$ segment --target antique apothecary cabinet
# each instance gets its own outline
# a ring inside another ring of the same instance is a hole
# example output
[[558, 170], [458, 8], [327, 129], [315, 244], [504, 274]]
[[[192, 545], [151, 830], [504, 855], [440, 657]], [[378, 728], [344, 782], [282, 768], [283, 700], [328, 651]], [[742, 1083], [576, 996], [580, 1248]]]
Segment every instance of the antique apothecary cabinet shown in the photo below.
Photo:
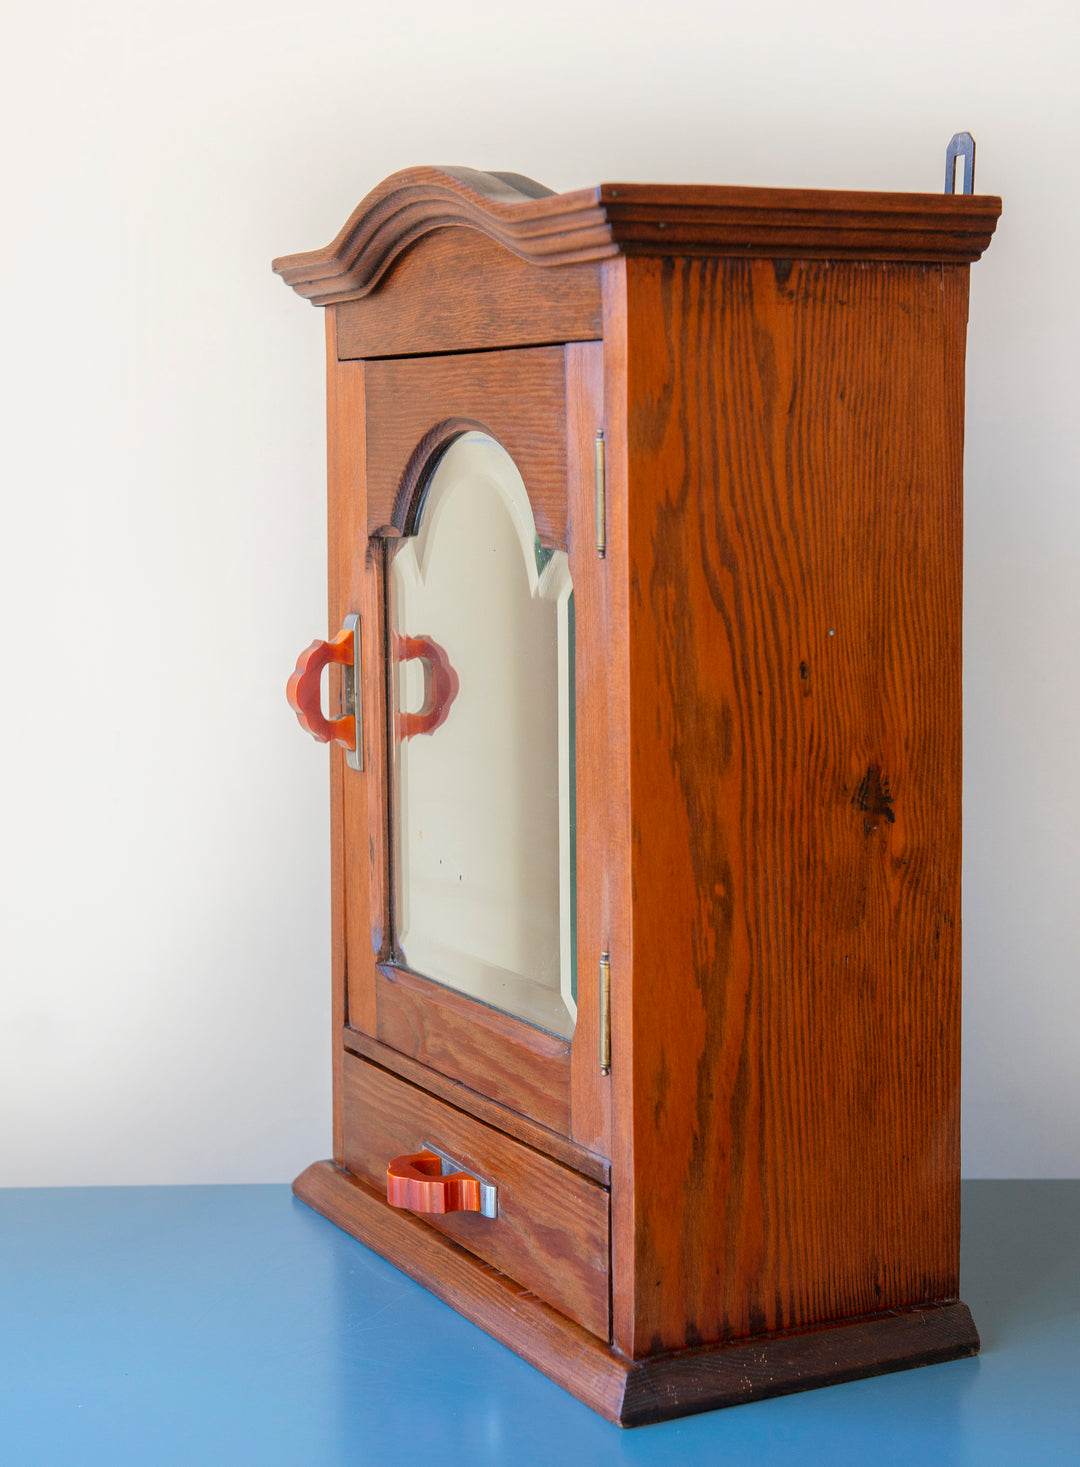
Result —
[[[609, 1418], [631, 1424], [973, 1353], [979, 1340], [958, 1292], [961, 535], [964, 359], [969, 265], [987, 245], [1001, 205], [993, 197], [610, 184], [559, 196], [517, 175], [422, 168], [394, 175], [367, 196], [329, 248], [275, 262], [286, 283], [326, 310], [328, 348], [330, 637], [306, 650], [288, 687], [301, 722], [331, 746], [334, 962], [334, 1155], [303, 1172], [295, 1192]], [[332, 669], [325, 714], [318, 685], [325, 663]]]

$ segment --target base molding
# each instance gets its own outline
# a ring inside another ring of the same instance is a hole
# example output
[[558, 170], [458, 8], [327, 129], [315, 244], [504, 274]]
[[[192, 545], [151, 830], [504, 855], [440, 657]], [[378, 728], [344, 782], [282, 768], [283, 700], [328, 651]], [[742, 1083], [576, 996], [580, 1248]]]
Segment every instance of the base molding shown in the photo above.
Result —
[[292, 1184], [296, 1196], [378, 1253], [607, 1419], [623, 1426], [636, 1426], [769, 1397], [974, 1355], [979, 1351], [979, 1338], [967, 1306], [957, 1300], [829, 1325], [800, 1332], [700, 1348], [638, 1361], [630, 1360], [413, 1215], [390, 1207], [383, 1196], [328, 1160], [309, 1166]]

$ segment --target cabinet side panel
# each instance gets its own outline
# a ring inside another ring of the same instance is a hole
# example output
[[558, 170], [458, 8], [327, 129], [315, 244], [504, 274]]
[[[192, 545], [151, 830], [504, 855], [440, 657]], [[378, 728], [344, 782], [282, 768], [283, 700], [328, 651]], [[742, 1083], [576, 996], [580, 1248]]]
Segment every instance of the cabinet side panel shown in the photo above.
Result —
[[633, 1355], [948, 1299], [957, 1294], [958, 1212], [961, 558], [963, 375], [967, 266], [672, 259], [627, 261], [634, 1093], [631, 1142], [634, 1226]]

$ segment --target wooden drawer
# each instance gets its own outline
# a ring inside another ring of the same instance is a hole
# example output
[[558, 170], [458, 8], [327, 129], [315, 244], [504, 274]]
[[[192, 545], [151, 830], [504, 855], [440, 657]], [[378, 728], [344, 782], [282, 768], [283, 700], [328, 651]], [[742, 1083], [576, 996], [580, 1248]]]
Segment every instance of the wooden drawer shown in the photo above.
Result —
[[498, 1217], [492, 1220], [471, 1212], [424, 1216], [426, 1221], [606, 1341], [609, 1336], [609, 1195], [606, 1189], [526, 1145], [461, 1112], [373, 1064], [346, 1053], [344, 1057], [344, 1162], [349, 1171], [385, 1194], [387, 1163], [395, 1157], [433, 1146], [460, 1161], [464, 1168], [498, 1187]]

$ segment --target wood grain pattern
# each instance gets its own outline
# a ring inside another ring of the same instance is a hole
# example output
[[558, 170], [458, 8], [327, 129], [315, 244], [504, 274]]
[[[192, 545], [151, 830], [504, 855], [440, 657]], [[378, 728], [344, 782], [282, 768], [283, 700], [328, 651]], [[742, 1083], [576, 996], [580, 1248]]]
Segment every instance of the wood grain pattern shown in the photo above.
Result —
[[418, 167], [393, 174], [371, 191], [359, 204], [333, 242], [321, 249], [275, 259], [273, 269], [297, 292], [319, 306], [361, 297], [375, 290], [397, 259], [425, 235], [457, 225], [488, 237], [524, 259], [539, 263], [585, 263], [611, 252], [595, 189], [558, 196], [529, 180], [509, 181], [507, 177], [473, 170]]
[[378, 1040], [438, 1072], [482, 1090], [490, 1099], [537, 1121], [541, 1125], [567, 1136], [570, 1131], [570, 1043], [399, 967], [381, 967], [376, 978]]
[[492, 1219], [472, 1213], [429, 1214], [429, 1224], [512, 1277], [593, 1333], [607, 1339], [609, 1306], [608, 1271], [608, 1194], [602, 1187], [373, 1065], [349, 1055], [345, 1059], [345, 1165], [351, 1173], [385, 1194], [387, 1165], [393, 1158], [433, 1147], [452, 1156], [466, 1172], [498, 1187], [498, 1218]]
[[423, 237], [400, 257], [374, 293], [338, 306], [338, 350], [342, 359], [446, 353], [595, 339], [600, 336], [602, 315], [599, 267], [590, 263], [552, 272], [518, 258], [496, 242], [471, 230], [445, 229]]
[[[345, 839], [344, 777], [346, 768], [343, 749], [331, 745], [330, 759], [331, 997], [332, 1158], [340, 1165], [343, 1153], [343, 1095], [342, 1050], [337, 1036], [347, 1019], [345, 901]], [[342, 570], [338, 550], [340, 544], [343, 480], [342, 452], [337, 435], [338, 420], [336, 319], [334, 310], [327, 310], [325, 317], [325, 352], [326, 356], [328, 501], [327, 505], [328, 627], [340, 625], [345, 615], [338, 616], [343, 599]], [[336, 679], [331, 671], [331, 699], [341, 701], [340, 673]], [[345, 377], [353, 383], [358, 374], [354, 367]]]
[[[364, 994], [363, 1021], [358, 1010], [349, 1009], [357, 1026], [374, 1033], [376, 966], [389, 959], [392, 945], [391, 901], [392, 865], [389, 802], [390, 775], [387, 755], [391, 739], [391, 711], [388, 704], [385, 659], [388, 638], [385, 589], [387, 573], [386, 543], [378, 538], [364, 539], [362, 528], [353, 546], [354, 557], [363, 562], [362, 610], [365, 765], [368, 816], [366, 830], [359, 822], [351, 828], [355, 850], [350, 846], [357, 882], [354, 892], [355, 924], [350, 930], [353, 947], [350, 994], [354, 983]], [[366, 902], [363, 873], [365, 856], [367, 861]], [[366, 921], [367, 939], [362, 929]]]
[[625, 256], [702, 255], [778, 259], [856, 259], [867, 261], [973, 262], [987, 247], [1001, 211], [1001, 200], [992, 196], [754, 188], [722, 186], [626, 184], [601, 184], [598, 191], [612, 238]]
[[[568, 545], [568, 492], [588, 519], [571, 550], [576, 571], [603, 584], [586, 557], [593, 555], [591, 458], [593, 438], [599, 424], [602, 364], [599, 346], [569, 347], [575, 367], [571, 382], [561, 347], [365, 363], [368, 527], [410, 530], [414, 525], [416, 497], [440, 433], [447, 437], [456, 425], [481, 425], [505, 443], [522, 472], [543, 542]], [[396, 967], [387, 941], [392, 927], [392, 883], [386, 875], [393, 862], [384, 816], [389, 804], [388, 738], [367, 741], [369, 794], [373, 947], [382, 938], [378, 972], [361, 952], [355, 982], [364, 990], [367, 1019], [353, 1026], [452, 1080], [461, 1081], [504, 1106], [595, 1151], [607, 1147], [609, 1110], [595, 1060], [597, 1044], [593, 973], [583, 973], [584, 1040], [577, 1047], [576, 1130], [570, 1088], [571, 1048], [565, 1043]], [[586, 708], [603, 709], [608, 655], [599, 625], [582, 640]], [[602, 811], [598, 806], [591, 868], [587, 861], [582, 889], [587, 910], [597, 913], [606, 871]], [[602, 727], [582, 727], [583, 772], [595, 767], [611, 789], [620, 776], [607, 765]], [[385, 628], [366, 665], [375, 670], [378, 687], [368, 701], [385, 700]], [[568, 490], [567, 395], [574, 404], [572, 487]]]
[[272, 266], [292, 288], [318, 305], [359, 298], [375, 290], [399, 257], [424, 236], [456, 226], [480, 233], [521, 258], [542, 266], [577, 265], [622, 254], [656, 256], [676, 253], [773, 258], [844, 258], [971, 262], [986, 248], [1001, 210], [1001, 200], [990, 196], [747, 188], [732, 186], [611, 183], [558, 195], [530, 181], [469, 170], [426, 168], [407, 169], [384, 180], [358, 206], [333, 242], [322, 249], [277, 259]]
[[[385, 835], [380, 846], [372, 831], [378, 831], [385, 806], [380, 786], [380, 761], [373, 757], [385, 735], [380, 732], [381, 698], [377, 669], [381, 661], [379, 566], [366, 537], [364, 363], [337, 361], [335, 343], [328, 337], [328, 349], [335, 353], [328, 363], [329, 486], [328, 519], [331, 627], [340, 627], [348, 613], [360, 612], [362, 706], [360, 710], [364, 745], [364, 771], [349, 770], [340, 751], [332, 752], [332, 777], [340, 799], [340, 823], [332, 856], [337, 890], [334, 924], [340, 945], [340, 978], [344, 991], [344, 1009], [340, 1021], [335, 1020], [335, 1047], [339, 1047], [340, 1027], [347, 1019], [358, 1027], [375, 1029], [375, 946], [382, 944], [382, 933], [372, 923], [370, 892], [381, 897], [386, 876], [380, 877], [380, 863], [386, 864]], [[331, 702], [340, 696], [340, 682], [331, 682]]]
[[578, 1143], [608, 1155], [611, 1130], [611, 1082], [599, 1070], [598, 957], [608, 942], [608, 904], [610, 808], [620, 775], [612, 765], [607, 714], [611, 657], [607, 563], [597, 555], [595, 525], [595, 437], [604, 427], [603, 380], [603, 348], [598, 342], [567, 346], [566, 401], [568, 543], [574, 602], [575, 797], [575, 857], [577, 948], [577, 1017], [571, 1054], [571, 1132]]
[[[637, 1217], [634, 1181], [634, 1125], [635, 1064], [633, 1029], [635, 991], [631, 798], [631, 740], [629, 510], [630, 441], [628, 431], [628, 345], [626, 284], [627, 261], [614, 258], [603, 266], [607, 538], [605, 563], [607, 587], [607, 702], [605, 717], [611, 775], [606, 815], [607, 893], [605, 936], [610, 954], [612, 1131], [610, 1148], [612, 1211], [612, 1337], [614, 1345], [629, 1356], [634, 1338], [636, 1299], [632, 1282], [636, 1271]], [[659, 986], [654, 991], [655, 1001], [662, 1002]]]
[[[967, 269], [902, 265], [632, 260], [627, 262], [633, 853], [632, 1113], [621, 1113], [632, 1134], [633, 1274], [615, 1274], [616, 1295], [634, 1295], [616, 1338], [634, 1357], [956, 1297], [958, 1240], [961, 424]], [[615, 1143], [613, 1183], [627, 1159]]]
[[[331, 633], [340, 628], [349, 612], [363, 611], [365, 571], [363, 558], [353, 552], [365, 524], [364, 471], [364, 364], [337, 362], [335, 312], [327, 311], [328, 512], [328, 608]], [[369, 776], [346, 767], [343, 751], [335, 746], [331, 753], [332, 818], [332, 869], [334, 949], [334, 1013], [333, 1017], [335, 1134], [340, 1144], [341, 1109], [340, 1028], [351, 1012], [356, 1023], [374, 1022], [374, 993], [370, 982], [364, 988], [361, 969], [353, 961], [359, 942], [368, 943], [367, 914], [357, 900], [369, 882], [367, 842]], [[361, 671], [370, 664], [369, 626], [361, 621]], [[341, 700], [341, 677], [335, 667], [330, 685], [331, 708]]]
[[600, 1338], [567, 1318], [520, 1283], [481, 1260], [421, 1218], [391, 1209], [381, 1192], [325, 1161], [312, 1164], [295, 1181], [292, 1188], [297, 1196], [505, 1344], [610, 1420], [617, 1420], [627, 1363], [611, 1354]]
[[437, 1071], [357, 1030], [346, 1027], [342, 1034], [342, 1045], [352, 1053], [371, 1061], [489, 1125], [527, 1144], [606, 1187], [610, 1185], [610, 1165], [605, 1157], [589, 1151], [555, 1131], [540, 1125], [533, 1119], [497, 1103], [464, 1083], [441, 1074]]
[[293, 1183], [297, 1196], [380, 1254], [608, 1420], [624, 1426], [643, 1425], [706, 1410], [968, 1356], [978, 1351], [978, 1338], [966, 1307], [959, 1302], [888, 1314], [795, 1335], [686, 1352], [633, 1363], [505, 1275], [411, 1214], [396, 1212], [377, 1191], [327, 1162], [316, 1162]]
[[920, 1309], [895, 1312], [808, 1331], [720, 1347], [692, 1350], [646, 1362], [628, 1370], [620, 1410], [620, 1425], [635, 1426], [882, 1374], [977, 1355], [980, 1341], [967, 1306], [957, 1300]]
[[418, 505], [417, 491], [438, 449], [455, 434], [472, 428], [485, 430], [506, 448], [522, 475], [543, 545], [566, 549], [565, 367], [561, 346], [472, 355], [377, 361], [367, 366], [368, 456], [367, 460], [368, 526], [369, 534], [410, 532]]

